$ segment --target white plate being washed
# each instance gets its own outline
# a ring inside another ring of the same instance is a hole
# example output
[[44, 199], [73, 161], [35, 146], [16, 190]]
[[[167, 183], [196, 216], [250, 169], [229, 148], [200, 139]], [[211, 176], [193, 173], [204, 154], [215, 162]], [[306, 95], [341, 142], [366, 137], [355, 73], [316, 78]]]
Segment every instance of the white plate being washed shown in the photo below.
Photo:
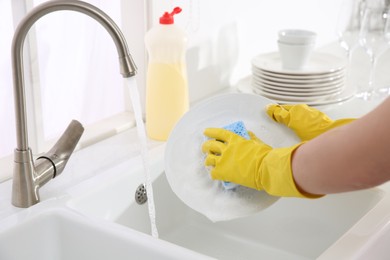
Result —
[[220, 128], [240, 120], [244, 123], [247, 129], [253, 132], [266, 143], [274, 147], [284, 147], [293, 145], [299, 141], [293, 132], [270, 119], [266, 113], [266, 105], [270, 104], [275, 102], [259, 95], [238, 93], [215, 96], [202, 102], [190, 109], [178, 122], [168, 138], [165, 154], [165, 170], [168, 181], [172, 189], [181, 200], [190, 207], [206, 216], [213, 221], [220, 221], [229, 220], [250, 215], [268, 207], [277, 201], [278, 197], [271, 196], [264, 192], [239, 186], [236, 190], [225, 190], [219, 181], [212, 180], [208, 171], [203, 164], [205, 156], [201, 151], [202, 143], [206, 140], [203, 134], [204, 130], [209, 127], [216, 127]]

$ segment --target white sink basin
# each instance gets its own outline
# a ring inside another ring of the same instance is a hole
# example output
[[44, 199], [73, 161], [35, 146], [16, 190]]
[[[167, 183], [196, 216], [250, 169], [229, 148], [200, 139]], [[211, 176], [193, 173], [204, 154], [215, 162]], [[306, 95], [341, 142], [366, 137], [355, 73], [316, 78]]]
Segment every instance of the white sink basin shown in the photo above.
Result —
[[[316, 259], [333, 244], [368, 212], [382, 200], [385, 194], [381, 189], [375, 189], [329, 196], [316, 200], [290, 199], [281, 199], [271, 207], [253, 216], [226, 222], [213, 223], [203, 216], [185, 205], [172, 191], [162, 171], [162, 162], [152, 165], [152, 174], [156, 208], [156, 217], [160, 238], [208, 256], [220, 259], [282, 259]], [[87, 188], [79, 187], [77, 198], [73, 199], [68, 205], [74, 209], [89, 215], [99, 217], [145, 233], [150, 234], [150, 226], [147, 205], [139, 205], [135, 203], [134, 197], [135, 189], [143, 179], [142, 168], [138, 169], [139, 173], [126, 173], [128, 166], [122, 165], [106, 174], [104, 185], [97, 186], [90, 183]], [[93, 190], [84, 191], [93, 186]]]
[[[0, 259], [5, 260], [24, 260], [28, 259], [51, 260], [82, 260], [86, 259], [101, 260], [113, 259], [117, 260], [140, 259], [187, 259], [188, 253], [181, 249], [163, 241], [158, 240], [144, 234], [125, 228], [98, 220], [89, 219], [65, 209], [50, 209], [39, 213], [16, 225], [6, 228], [2, 227], [0, 230]], [[10, 223], [15, 220], [9, 220]]]
[[375, 259], [377, 260], [382, 259], [389, 259], [390, 251], [389, 247], [390, 241], [390, 227], [388, 224], [386, 227], [373, 237], [373, 239], [359, 250], [356, 254], [356, 260]]

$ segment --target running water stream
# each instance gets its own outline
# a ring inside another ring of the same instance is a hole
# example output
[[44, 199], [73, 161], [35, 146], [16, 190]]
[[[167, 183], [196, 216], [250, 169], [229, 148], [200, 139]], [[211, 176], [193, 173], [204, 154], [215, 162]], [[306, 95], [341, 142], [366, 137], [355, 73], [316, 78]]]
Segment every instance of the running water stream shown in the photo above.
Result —
[[149, 162], [146, 133], [144, 123], [142, 119], [142, 112], [139, 94], [135, 77], [131, 77], [126, 79], [126, 83], [129, 91], [132, 104], [136, 121], [137, 132], [140, 141], [141, 153], [145, 175], [146, 183], [146, 187], [148, 199], [148, 206], [149, 214], [151, 225], [151, 230], [152, 236], [158, 238], [158, 232], [156, 224], [156, 217], [154, 199], [150, 173]]

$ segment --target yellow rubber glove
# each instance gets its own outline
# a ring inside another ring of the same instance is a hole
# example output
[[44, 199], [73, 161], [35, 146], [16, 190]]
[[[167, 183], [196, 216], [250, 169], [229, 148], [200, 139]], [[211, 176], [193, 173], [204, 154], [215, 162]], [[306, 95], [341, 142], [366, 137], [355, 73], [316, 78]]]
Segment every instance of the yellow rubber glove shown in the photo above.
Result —
[[267, 113], [273, 120], [277, 122], [282, 123], [294, 131], [297, 135], [302, 141], [306, 141], [310, 140], [323, 133], [333, 128], [350, 123], [355, 119], [350, 118], [346, 119], [332, 120], [327, 115], [320, 111], [314, 108], [308, 106], [304, 104], [300, 104], [296, 105], [271, 105], [267, 106]]
[[252, 140], [248, 140], [228, 130], [217, 128], [209, 128], [205, 130], [204, 134], [211, 139], [203, 143], [202, 147], [202, 151], [207, 154], [205, 161], [205, 166], [212, 166], [211, 175], [213, 179], [231, 182], [259, 190], [264, 190], [268, 193], [275, 196], [316, 198], [320, 196], [303, 193], [299, 191], [294, 182], [291, 167], [291, 157], [293, 152], [300, 144], [295, 145], [287, 148], [277, 148], [275, 149], [259, 140], [253, 133], [249, 132]]

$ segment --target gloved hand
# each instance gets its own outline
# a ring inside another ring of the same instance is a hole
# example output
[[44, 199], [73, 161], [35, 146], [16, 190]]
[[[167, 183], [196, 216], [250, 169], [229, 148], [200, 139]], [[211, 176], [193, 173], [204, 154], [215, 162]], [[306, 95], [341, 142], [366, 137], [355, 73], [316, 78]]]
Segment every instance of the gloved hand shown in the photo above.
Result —
[[273, 120], [277, 122], [282, 123], [294, 131], [297, 135], [302, 141], [306, 141], [310, 140], [323, 133], [331, 129], [351, 122], [356, 119], [344, 119], [334, 120], [330, 119], [327, 115], [320, 111], [314, 108], [312, 108], [304, 104], [300, 104], [296, 105], [271, 105], [267, 106], [267, 113]]
[[207, 137], [212, 138], [202, 145], [202, 151], [207, 154], [205, 161], [205, 166], [212, 166], [211, 175], [213, 179], [228, 181], [259, 190], [264, 190], [268, 193], [275, 196], [300, 197], [314, 198], [319, 196], [304, 193], [298, 190], [293, 179], [291, 167], [291, 157], [293, 152], [300, 144], [295, 145], [287, 148], [277, 148], [275, 149], [259, 140], [253, 133], [249, 132], [251, 139], [250, 141], [228, 130], [217, 128], [207, 128], [204, 133]]

